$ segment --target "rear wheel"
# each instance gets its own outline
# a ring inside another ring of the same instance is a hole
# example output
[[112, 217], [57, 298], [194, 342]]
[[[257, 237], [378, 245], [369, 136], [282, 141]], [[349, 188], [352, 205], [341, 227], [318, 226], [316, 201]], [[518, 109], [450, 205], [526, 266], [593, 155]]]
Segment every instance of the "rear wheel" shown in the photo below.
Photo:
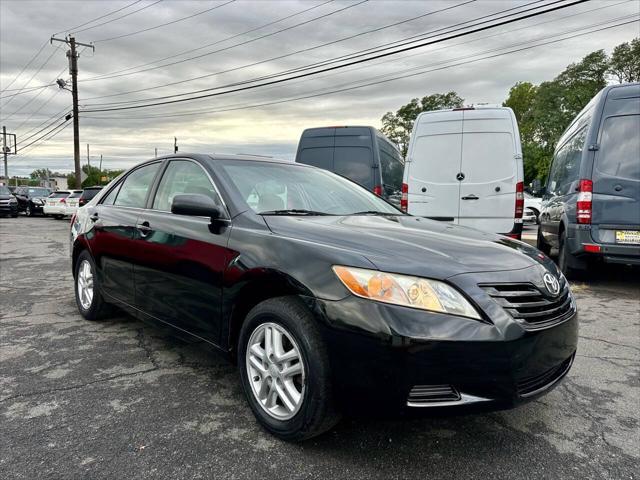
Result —
[[99, 289], [96, 274], [95, 262], [87, 250], [84, 250], [77, 259], [75, 275], [75, 296], [78, 309], [82, 316], [88, 320], [96, 320], [104, 318], [113, 313], [113, 307], [105, 302]]
[[54, 215], [54, 217], [57, 221], [58, 220], [63, 218], [63, 215]]
[[570, 252], [569, 252], [566, 240], [566, 232], [562, 230], [559, 240], [559, 250], [557, 263], [559, 268], [567, 279], [578, 279], [585, 273], [587, 266], [584, 260], [578, 258]]
[[249, 404], [260, 424], [271, 433], [285, 440], [296, 441], [307, 439], [321, 434], [335, 425], [340, 418], [334, 409], [330, 369], [327, 351], [311, 313], [303, 303], [294, 297], [281, 297], [264, 301], [250, 311], [241, 329], [238, 348], [238, 360], [242, 385]]

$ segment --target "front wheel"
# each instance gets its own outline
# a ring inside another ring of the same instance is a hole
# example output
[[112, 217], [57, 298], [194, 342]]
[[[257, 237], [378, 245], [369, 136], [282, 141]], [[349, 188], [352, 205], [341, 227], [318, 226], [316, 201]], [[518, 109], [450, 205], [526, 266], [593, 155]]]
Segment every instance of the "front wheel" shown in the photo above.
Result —
[[25, 209], [25, 214], [28, 216], [33, 216], [34, 214], [33, 210], [32, 209], [31, 205], [28, 204]]
[[311, 313], [301, 301], [294, 297], [281, 297], [264, 301], [250, 311], [241, 329], [238, 348], [238, 360], [241, 380], [248, 403], [260, 424], [271, 433], [284, 440], [299, 441], [319, 435], [334, 426], [340, 418], [334, 408], [329, 361], [326, 347]]

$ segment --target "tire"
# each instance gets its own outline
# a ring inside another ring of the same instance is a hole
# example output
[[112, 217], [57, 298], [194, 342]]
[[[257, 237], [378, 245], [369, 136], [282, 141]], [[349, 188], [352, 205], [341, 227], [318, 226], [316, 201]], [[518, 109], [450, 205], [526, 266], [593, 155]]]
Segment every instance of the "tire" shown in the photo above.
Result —
[[536, 244], [537, 248], [548, 256], [550, 255], [551, 250], [551, 246], [546, 243], [542, 234], [541, 229], [542, 228], [538, 227], [537, 238]]
[[34, 213], [32, 209], [31, 205], [28, 204], [25, 209], [25, 214], [30, 217], [34, 215]]
[[11, 216], [12, 218], [16, 218], [18, 217], [18, 213], [12, 213]]
[[560, 236], [559, 241], [559, 248], [557, 264], [559, 268], [568, 280], [581, 278], [584, 274], [586, 270], [586, 266], [585, 262], [569, 252], [566, 243], [566, 232], [563, 231]]
[[[333, 387], [327, 350], [314, 319], [307, 307], [296, 297], [279, 297], [264, 301], [253, 308], [246, 317], [239, 336], [238, 353], [238, 363], [241, 381], [247, 401], [259, 423], [272, 434], [286, 441], [300, 441], [322, 434], [334, 426], [340, 418], [333, 405]], [[290, 357], [295, 350], [299, 355], [297, 361], [272, 362], [267, 358], [268, 350], [266, 341], [268, 328], [272, 333], [279, 331], [282, 336], [281, 350]], [[276, 384], [289, 400], [289, 409], [279, 394], [270, 412], [260, 399], [260, 386], [264, 383], [268, 392], [265, 402], [269, 402], [271, 395], [271, 385]], [[260, 367], [259, 371], [254, 362], [248, 361], [247, 354], [251, 343], [263, 351], [264, 356], [249, 353]], [[280, 376], [279, 371], [285, 372], [299, 363], [301, 372], [294, 377]], [[301, 393], [295, 408], [290, 408], [296, 401], [295, 396], [290, 394], [292, 384], [295, 391]]]
[[63, 218], [63, 215], [53, 215], [56, 220], [59, 220]]
[[[113, 313], [113, 307], [105, 302], [100, 291], [96, 275], [96, 268], [94, 260], [88, 251], [84, 250], [79, 256], [77, 260], [74, 278], [74, 287], [76, 303], [80, 313], [86, 320], [97, 320], [105, 318], [109, 316]], [[91, 298], [87, 298], [87, 292], [82, 293], [81, 284], [86, 284], [90, 281]], [[90, 273], [90, 279], [88, 278], [87, 273]], [[89, 271], [84, 270], [88, 267]]]

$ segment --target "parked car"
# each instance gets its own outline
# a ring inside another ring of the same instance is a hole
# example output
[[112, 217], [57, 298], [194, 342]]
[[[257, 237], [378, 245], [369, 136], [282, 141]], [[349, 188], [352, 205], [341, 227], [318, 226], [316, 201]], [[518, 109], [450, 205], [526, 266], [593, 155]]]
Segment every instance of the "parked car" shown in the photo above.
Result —
[[46, 200], [43, 208], [43, 212], [45, 216], [51, 215], [58, 219], [63, 218], [66, 213], [66, 199], [71, 195], [71, 191], [64, 190], [60, 190], [50, 194]]
[[79, 198], [78, 207], [82, 207], [91, 201], [100, 191], [104, 187], [100, 186], [94, 186], [92, 187], [87, 187], [83, 190], [82, 194]]
[[526, 208], [524, 209], [523, 218], [523, 224], [528, 225], [533, 225], [537, 224], [538, 220], [538, 218], [534, 210], [530, 208]]
[[81, 199], [84, 190], [75, 190], [66, 198], [65, 207], [65, 215], [71, 215], [75, 214], [79, 205], [80, 197]]
[[18, 216], [18, 204], [17, 200], [11, 192], [11, 190], [6, 186], [0, 186], [0, 215], [9, 215], [14, 218]]
[[420, 113], [415, 122], [410, 141], [404, 174], [403, 197], [403, 209], [414, 215], [471, 227], [520, 239], [522, 228], [523, 202], [523, 166], [519, 130], [513, 111], [509, 108], [468, 107]]
[[640, 83], [607, 86], [597, 94], [572, 122], [558, 142], [551, 165], [543, 200], [537, 247], [548, 254], [553, 246], [559, 248], [558, 265], [567, 277], [578, 276], [587, 269], [590, 261], [599, 260], [609, 263], [640, 265]]
[[[524, 194], [524, 203], [525, 215], [527, 210], [533, 213], [535, 217], [534, 223], [539, 223], [539, 216], [541, 209], [542, 197], [537, 197], [525, 191]], [[527, 223], [527, 220], [523, 218], [524, 223]]]
[[25, 212], [27, 216], [32, 216], [38, 213], [43, 213], [43, 209], [46, 199], [51, 193], [51, 189], [40, 187], [20, 186], [15, 189], [14, 195], [18, 202], [18, 210], [21, 212]]
[[404, 160], [398, 148], [374, 127], [366, 126], [344, 126], [340, 127], [328, 127], [312, 128], [304, 130], [299, 142], [295, 162], [319, 167], [346, 177], [394, 204], [400, 206]]
[[[458, 409], [471, 405], [498, 408], [512, 407], [550, 391], [571, 368], [577, 344], [577, 309], [568, 284], [551, 260], [534, 248], [506, 237], [407, 215], [356, 183], [325, 170], [296, 163], [247, 157], [182, 154], [143, 162], [112, 182], [87, 206], [78, 210], [71, 225], [72, 263], [77, 309], [89, 321], [108, 316], [111, 305], [117, 305], [141, 319], [175, 328], [175, 332], [208, 342], [236, 359], [245, 396], [258, 421], [273, 434], [288, 440], [307, 439], [332, 427], [343, 411], [418, 412], [440, 407]], [[247, 199], [259, 196], [253, 207]]]

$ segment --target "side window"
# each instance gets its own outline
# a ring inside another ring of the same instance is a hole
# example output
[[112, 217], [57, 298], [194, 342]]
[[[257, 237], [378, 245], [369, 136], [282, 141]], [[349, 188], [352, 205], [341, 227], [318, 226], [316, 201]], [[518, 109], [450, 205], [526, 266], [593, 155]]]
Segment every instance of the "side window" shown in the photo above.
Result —
[[125, 178], [121, 186], [114, 203], [115, 206], [120, 206], [144, 208], [146, 196], [156, 174], [160, 166], [159, 162], [141, 167], [134, 171]]
[[561, 173], [564, 166], [565, 161], [567, 152], [565, 145], [554, 155], [549, 175], [547, 189], [548, 193], [553, 195], [557, 195], [560, 193], [559, 190]]
[[555, 157], [552, 165], [548, 188], [550, 192], [556, 195], [565, 195], [569, 193], [573, 182], [578, 181], [582, 154], [586, 137], [586, 128], [583, 128], [564, 144]]
[[176, 195], [183, 194], [201, 194], [207, 196], [220, 206], [221, 202], [209, 178], [203, 169], [198, 165], [190, 161], [182, 160], [173, 160], [169, 164], [163, 175], [153, 202], [153, 209], [165, 211], [170, 211], [173, 199]]
[[400, 154], [389, 142], [382, 138], [378, 137], [379, 152], [382, 172], [382, 176], [384, 187], [388, 194], [400, 193], [404, 168], [404, 163]]
[[106, 205], [113, 205], [122, 184], [123, 183], [120, 183], [108, 193], [106, 197], [102, 200], [101, 204]]

